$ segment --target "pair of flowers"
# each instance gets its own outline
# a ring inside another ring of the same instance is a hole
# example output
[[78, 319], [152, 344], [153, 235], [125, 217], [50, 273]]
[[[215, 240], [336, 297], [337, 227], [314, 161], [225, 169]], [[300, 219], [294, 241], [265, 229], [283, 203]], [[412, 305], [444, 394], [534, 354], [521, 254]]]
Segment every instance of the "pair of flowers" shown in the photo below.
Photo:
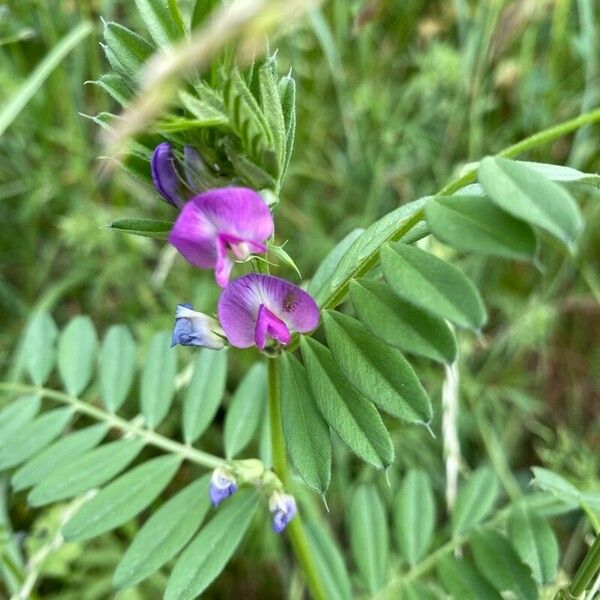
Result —
[[172, 344], [201, 346], [216, 349], [224, 347], [227, 340], [232, 346], [244, 348], [254, 345], [263, 351], [270, 340], [285, 345], [290, 342], [292, 332], [307, 333], [316, 328], [319, 322], [319, 309], [312, 297], [303, 290], [288, 281], [268, 275], [253, 273], [229, 282], [229, 277], [235, 261], [244, 262], [254, 255], [267, 253], [267, 240], [273, 235], [274, 225], [270, 209], [258, 193], [248, 188], [234, 187], [213, 189], [194, 196], [192, 166], [201, 159], [189, 146], [184, 151], [184, 178], [178, 171], [170, 144], [164, 142], [155, 149], [152, 159], [152, 175], [155, 186], [165, 200], [181, 210], [169, 236], [169, 241], [192, 265], [205, 269], [214, 269], [216, 282], [223, 290], [218, 303], [218, 321], [207, 315], [194, 311], [189, 303], [178, 305]]
[[[271, 494], [269, 500], [269, 509], [273, 517], [272, 529], [277, 533], [281, 533], [296, 514], [297, 510], [297, 506], [294, 497], [276, 488]], [[215, 507], [219, 505], [222, 501], [233, 495], [238, 490], [238, 485], [236, 481], [230, 473], [223, 469], [217, 468], [213, 473], [209, 490], [209, 494], [212, 502]]]

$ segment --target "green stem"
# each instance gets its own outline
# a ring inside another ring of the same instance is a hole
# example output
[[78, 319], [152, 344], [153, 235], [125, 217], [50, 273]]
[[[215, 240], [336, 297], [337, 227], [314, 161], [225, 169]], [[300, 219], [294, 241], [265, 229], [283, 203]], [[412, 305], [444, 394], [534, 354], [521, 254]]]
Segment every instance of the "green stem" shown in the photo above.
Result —
[[[290, 484], [286, 456], [286, 450], [282, 427], [280, 398], [279, 391], [279, 362], [278, 358], [267, 359], [268, 367], [269, 399], [269, 414], [273, 462], [274, 470], [286, 489]], [[289, 536], [294, 553], [303, 570], [310, 593], [314, 600], [323, 600], [327, 599], [319, 574], [316, 568], [300, 514], [297, 514], [288, 525], [286, 530]]]
[[128, 421], [94, 406], [70, 395], [41, 387], [21, 384], [7, 383], [0, 383], [0, 391], [35, 394], [69, 405], [75, 410], [92, 418], [107, 423], [110, 427], [140, 438], [148, 444], [168, 452], [176, 454], [189, 461], [207, 468], [212, 469], [225, 465], [226, 461], [220, 458], [187, 445], [181, 444], [154, 432], [133, 421]]
[[568, 598], [577, 599], [582, 598], [586, 590], [600, 569], [600, 534], [595, 539], [595, 540], [577, 571], [572, 581], [568, 594]]
[[[398, 225], [389, 237], [382, 241], [369, 255], [365, 257], [337, 288], [333, 290], [323, 304], [323, 309], [329, 309], [334, 308], [343, 301], [347, 294], [350, 280], [366, 274], [378, 261], [380, 247], [386, 242], [399, 240], [407, 234], [424, 219], [424, 209], [417, 211], [407, 220]], [[550, 142], [574, 131], [584, 126], [600, 121], [600, 108], [596, 109], [532, 135], [519, 142], [508, 147], [499, 152], [498, 156], [510, 158], [515, 157], [536, 147]], [[469, 184], [476, 182], [477, 172], [477, 166], [445, 185], [436, 195], [450, 195]]]

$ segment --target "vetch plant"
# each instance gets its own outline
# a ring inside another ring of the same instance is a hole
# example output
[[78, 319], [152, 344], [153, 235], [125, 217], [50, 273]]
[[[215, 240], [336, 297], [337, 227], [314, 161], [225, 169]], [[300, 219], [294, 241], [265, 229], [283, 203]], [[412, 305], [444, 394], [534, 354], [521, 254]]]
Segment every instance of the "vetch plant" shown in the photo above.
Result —
[[[187, 260], [191, 279], [195, 268], [212, 270], [220, 294], [210, 314], [199, 313], [188, 302], [177, 305], [173, 332], [157, 332], [141, 363], [138, 413], [129, 419], [125, 412], [136, 374], [136, 343], [126, 326], [111, 327], [98, 348], [96, 329], [88, 317], [76, 317], [59, 333], [51, 315], [39, 311], [23, 336], [29, 383], [0, 383], [12, 400], [0, 414], [0, 469], [9, 472], [14, 491], [27, 491], [27, 502], [34, 508], [67, 501], [77, 505], [59, 531], [66, 542], [87, 541], [119, 528], [145, 511], [147, 516], [121, 558], [113, 578], [116, 590], [136, 585], [164, 568], [164, 598], [182, 600], [199, 596], [219, 576], [249, 531], [269, 529], [289, 539], [309, 595], [317, 600], [355, 596], [428, 598], [444, 592], [454, 598], [500, 598], [507, 593], [528, 600], [549, 589], [558, 597], [579, 597], [590, 587], [600, 565], [597, 539], [571, 581], [558, 578], [559, 548], [547, 518], [581, 509], [597, 528], [600, 497], [594, 490], [581, 490], [551, 471], [535, 470], [534, 489], [514, 482], [509, 468], [491, 451], [492, 466], [480, 465], [460, 484], [455, 505], [443, 524], [436, 502], [439, 491], [431, 472], [409, 469], [400, 481], [390, 476], [389, 501], [377, 485], [389, 475], [397, 454], [390, 428], [443, 436], [429, 392], [418, 377], [419, 361], [459, 368], [461, 339], [480, 335], [490, 316], [476, 284], [447, 254], [417, 243], [430, 236], [450, 250], [522, 261], [529, 269], [539, 265], [544, 245], [561, 244], [564, 252], [575, 254], [585, 221], [567, 183], [600, 186], [600, 177], [565, 167], [512, 160], [517, 156], [600, 118], [598, 110], [550, 128], [481, 161], [436, 194], [404, 204], [339, 243], [324, 260], [309, 282], [293, 282], [278, 275], [295, 264], [277, 239], [278, 205], [287, 201], [281, 189], [291, 157], [296, 129], [294, 77], [279, 75], [275, 53], [256, 59], [247, 70], [237, 63], [231, 47], [205, 77], [193, 73], [180, 83], [174, 103], [147, 131], [130, 142], [120, 160], [127, 171], [146, 183], [178, 211], [170, 222], [139, 218], [113, 221], [112, 230], [166, 240]], [[188, 34], [175, 2], [137, 1], [150, 40], [114, 22], [105, 23], [103, 48], [112, 71], [96, 83], [126, 108], [133, 101], [139, 69], [159, 47], [168, 47]], [[350, 578], [341, 549], [329, 536], [318, 498], [325, 501], [337, 467], [353, 489], [338, 509], [348, 514], [350, 552], [356, 571]], [[226, 388], [228, 362], [239, 349], [250, 349], [254, 360], [228, 402], [221, 432], [218, 415]], [[224, 457], [206, 451], [202, 437], [211, 426], [221, 434]], [[177, 345], [201, 347], [181, 376], [177, 374]], [[118, 117], [106, 114], [95, 117], [103, 127], [111, 128]], [[500, 510], [500, 481], [510, 495]], [[205, 16], [198, 2], [194, 26]], [[182, 396], [181, 407], [174, 403], [176, 390]], [[208, 472], [198, 478], [195, 467]], [[351, 470], [362, 473], [354, 482]]]

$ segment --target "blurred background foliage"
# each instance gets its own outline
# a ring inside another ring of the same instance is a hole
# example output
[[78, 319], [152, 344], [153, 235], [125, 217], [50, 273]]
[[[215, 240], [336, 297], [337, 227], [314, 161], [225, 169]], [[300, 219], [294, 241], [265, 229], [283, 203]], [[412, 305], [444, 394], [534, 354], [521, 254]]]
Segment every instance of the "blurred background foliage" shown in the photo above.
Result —
[[[330, 0], [289, 34], [273, 40], [282, 74], [291, 68], [298, 85], [298, 125], [295, 150], [282, 192], [277, 233], [307, 279], [330, 248], [353, 228], [363, 226], [402, 203], [435, 192], [465, 164], [600, 103], [599, 9], [594, 0], [491, 0], [487, 2], [415, 0]], [[81, 20], [91, 19], [96, 29], [63, 60], [3, 135], [0, 147], [0, 361], [10, 380], [20, 376], [19, 334], [34, 308], [47, 307], [61, 325], [76, 313], [90, 314], [101, 333], [112, 323], [126, 322], [142, 343], [158, 330], [171, 328], [174, 305], [191, 300], [201, 310], [211, 310], [216, 293], [208, 275], [194, 272], [166, 246], [154, 240], [125, 236], [101, 228], [115, 218], [132, 216], [172, 219], [171, 209], [150, 189], [119, 170], [102, 177], [98, 126], [85, 116], [116, 108], [105, 94], [84, 82], [96, 79], [107, 69], [99, 43], [102, 16], [139, 30], [133, 3], [110, 0], [14, 0], [0, 3], [0, 104], [4, 103], [63, 36]], [[543, 246], [545, 269], [482, 257], [454, 257], [478, 283], [493, 317], [481, 338], [462, 338], [460, 431], [464, 468], [491, 459], [508, 491], [513, 479], [527, 484], [531, 464], [542, 464], [566, 475], [583, 488], [600, 490], [599, 474], [600, 284], [599, 193], [582, 188], [578, 193], [588, 224], [574, 259], [547, 242]], [[441, 498], [444, 487], [442, 442], [424, 431], [395, 424], [393, 429], [399, 464], [389, 476], [393, 483], [406, 466], [421, 466], [433, 476]], [[525, 158], [598, 171], [598, 126], [538, 149]], [[373, 472], [339, 456], [330, 497], [332, 525], [344, 536], [344, 502], [351, 480], [369, 481]], [[59, 577], [93, 568], [99, 590], [85, 597], [107, 597], [109, 587], [101, 586], [104, 563], [65, 547], [52, 576]], [[245, 597], [279, 597], [267, 541], [248, 541], [266, 560], [261, 579], [245, 589]], [[235, 561], [213, 591], [233, 596], [237, 579], [248, 584], [257, 575], [247, 557]], [[562, 532], [561, 547], [573, 565], [579, 560], [587, 526], [573, 522]], [[442, 372], [425, 362], [416, 365], [436, 404], [438, 420]], [[110, 566], [118, 561], [120, 540], [107, 535], [94, 543]], [[154, 597], [161, 584], [151, 580], [140, 597]], [[17, 509], [17, 527], [26, 528], [31, 516]], [[182, 10], [190, 12], [192, 1], [181, 0]], [[234, 368], [228, 376], [235, 382], [242, 374]], [[105, 585], [110, 585], [111, 568], [106, 568]], [[389, 498], [392, 492], [383, 484], [380, 491]], [[72, 597], [65, 587], [57, 598]]]

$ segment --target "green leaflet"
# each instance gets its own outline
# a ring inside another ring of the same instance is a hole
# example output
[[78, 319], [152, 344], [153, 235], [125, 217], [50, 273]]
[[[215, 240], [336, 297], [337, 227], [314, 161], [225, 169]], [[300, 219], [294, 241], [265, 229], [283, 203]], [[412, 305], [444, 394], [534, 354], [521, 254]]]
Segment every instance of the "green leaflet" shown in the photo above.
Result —
[[437, 562], [437, 572], [439, 577], [447, 591], [456, 599], [465, 600], [502, 600], [502, 596], [499, 593], [483, 575], [477, 571], [473, 565], [466, 559], [458, 559], [450, 555], [446, 555]]
[[319, 524], [309, 521], [306, 524], [306, 534], [315, 564], [328, 600], [352, 600], [352, 587], [349, 575], [342, 554], [332, 539], [326, 528]]
[[145, 62], [152, 54], [154, 50], [153, 46], [141, 36], [118, 23], [112, 21], [105, 23], [103, 33], [106, 44], [104, 49], [111, 66], [116, 70], [122, 73], [132, 80], [136, 80]]
[[481, 522], [491, 511], [497, 499], [499, 491], [498, 481], [493, 470], [488, 467], [481, 467], [475, 471], [459, 491], [451, 520], [453, 535], [458, 535], [465, 532]]
[[307, 290], [315, 299], [321, 306], [322, 289], [327, 286], [330, 279], [337, 266], [346, 252], [359, 236], [364, 232], [364, 228], [356, 228], [347, 234], [341, 241], [337, 243], [321, 262], [310, 281]]
[[186, 443], [192, 443], [200, 437], [212, 421], [221, 403], [225, 389], [227, 370], [227, 349], [216, 351], [208, 349], [202, 349], [195, 360], [193, 376], [183, 398], [183, 432]]
[[285, 149], [285, 158], [280, 176], [281, 180], [286, 173], [293, 150], [295, 140], [296, 122], [296, 85], [294, 79], [289, 75], [281, 78], [278, 84], [279, 96], [281, 100], [282, 111], [284, 120], [286, 136]]
[[58, 467], [32, 489], [28, 496], [28, 503], [33, 506], [41, 506], [78, 495], [94, 487], [100, 486], [112, 478], [128, 466], [140, 452], [144, 444], [140, 440], [130, 439], [125, 439], [103, 445], [96, 449], [90, 450]]
[[219, 0], [196, 0], [194, 5], [194, 9], [192, 14], [191, 25], [192, 30], [204, 22], [206, 18], [211, 12], [213, 10], [220, 5]]
[[401, 586], [399, 590], [399, 600], [439, 600], [439, 595], [435, 592], [427, 585], [419, 581], [412, 581]]
[[289, 353], [284, 353], [281, 358], [281, 378], [280, 385], [282, 424], [286, 448], [292, 464], [305, 483], [323, 496], [329, 485], [331, 476], [331, 462], [332, 452], [329, 428], [319, 413], [310, 389], [305, 369], [295, 357]]
[[542, 490], [549, 492], [566, 503], [580, 504], [581, 500], [581, 493], [575, 486], [558, 474], [550, 470], [540, 467], [532, 467], [534, 478], [532, 483]]
[[258, 362], [251, 367], [238, 386], [234, 394], [225, 419], [224, 434], [224, 445], [227, 458], [235, 457], [249, 444], [257, 430], [260, 418], [264, 411], [267, 395], [267, 371], [264, 363]]
[[14, 434], [22, 429], [26, 424], [30, 423], [39, 411], [41, 406], [41, 398], [36, 395], [30, 395], [19, 398], [11, 403], [0, 411], [0, 450], [2, 447], [2, 441], [8, 439]]
[[405, 476], [401, 486], [395, 497], [394, 504], [394, 511], [395, 535], [398, 546], [402, 554], [411, 566], [417, 564], [425, 554], [431, 543], [434, 530], [436, 517], [435, 512], [435, 502], [429, 476], [423, 470], [411, 469]]
[[117, 325], [109, 328], [104, 339], [100, 353], [99, 370], [100, 389], [103, 402], [109, 411], [114, 412], [118, 411], [128, 395], [135, 373], [136, 346], [129, 329], [123, 325]]
[[89, 317], [77, 316], [70, 321], [60, 336], [58, 348], [58, 368], [60, 377], [68, 394], [75, 396], [82, 392], [90, 381], [94, 370], [97, 346], [97, 336], [93, 325]]
[[86, 82], [95, 85], [100, 88], [112, 97], [120, 106], [124, 107], [128, 105], [133, 95], [131, 90], [119, 75], [112, 73], [102, 75], [98, 80]]
[[43, 448], [62, 433], [67, 426], [73, 415], [71, 408], [58, 408], [46, 412], [32, 421], [28, 422], [18, 429], [14, 430], [10, 436], [0, 439], [0, 471], [17, 465], [23, 462]]
[[[111, 222], [106, 227], [120, 232], [144, 237], [148, 237], [162, 240], [166, 240], [170, 231], [173, 226], [173, 222], [152, 219], [136, 218], [121, 218]], [[144, 173], [149, 170], [146, 160], [144, 162]]]
[[171, 336], [169, 332], [159, 332], [153, 337], [143, 367], [140, 386], [140, 400], [141, 408], [146, 424], [150, 428], [155, 428], [160, 424], [168, 412], [172, 402], [174, 393], [174, 383], [176, 372], [176, 352], [170, 346]]
[[169, 483], [180, 466], [181, 457], [172, 455], [165, 455], [145, 462], [124, 474], [104, 488], [94, 497], [83, 505], [77, 512], [62, 528], [62, 533], [66, 540], [73, 541], [87, 540], [118, 527], [133, 518], [148, 506], [163, 490]]
[[270, 135], [273, 141], [273, 147], [276, 153], [279, 167], [278, 170], [281, 174], [281, 166], [284, 164], [286, 155], [286, 131], [281, 102], [279, 95], [278, 86], [275, 76], [274, 58], [268, 57], [262, 63], [258, 70], [258, 77], [261, 109], [268, 127]]
[[427, 221], [433, 235], [443, 242], [459, 250], [527, 261], [533, 260], [536, 251], [537, 243], [534, 231], [530, 226], [496, 207], [487, 197], [469, 196], [451, 196], [449, 197], [436, 197], [429, 202], [425, 209]]
[[379, 414], [373, 405], [349, 383], [334, 361], [330, 351], [324, 346], [311, 338], [303, 336], [301, 340], [302, 353], [308, 376], [310, 387], [320, 412], [329, 425], [355, 454], [377, 468], [384, 469], [394, 461], [394, 449], [388, 432]]
[[420, 220], [422, 210], [429, 198], [422, 198], [405, 204], [389, 213], [371, 225], [359, 236], [345, 253], [331, 275], [328, 283], [324, 286], [316, 300], [320, 306], [324, 306], [339, 289], [349, 282], [350, 278], [362, 276], [366, 271], [365, 264], [376, 259], [382, 245], [387, 241], [395, 238], [397, 234], [405, 229], [408, 230]]
[[381, 264], [386, 280], [397, 295], [409, 302], [431, 313], [451, 321], [461, 326], [478, 329], [485, 323], [487, 317], [483, 303], [475, 286], [458, 268], [416, 247], [400, 243], [391, 243], [384, 246], [381, 251]]
[[273, 141], [268, 124], [257, 102], [237, 69], [234, 69], [226, 83], [223, 93], [223, 97], [230, 125], [233, 130], [242, 141], [245, 150], [256, 165], [262, 168], [270, 175], [274, 177], [278, 176], [279, 167], [276, 156], [273, 150]]
[[518, 504], [511, 511], [507, 522], [508, 536], [521, 559], [531, 568], [534, 579], [541, 584], [551, 583], [556, 579], [559, 557], [559, 549], [556, 537], [552, 529], [548, 524], [546, 520], [522, 504]]
[[428, 423], [432, 416], [432, 408], [428, 397], [413, 369], [398, 350], [388, 346], [375, 337], [358, 321], [348, 316], [332, 311], [324, 311], [323, 318], [328, 344], [338, 365], [351, 383], [363, 394], [383, 410], [396, 417], [412, 423]]
[[362, 485], [357, 488], [352, 497], [350, 508], [350, 544], [354, 560], [357, 565], [360, 576], [369, 593], [374, 594], [382, 587], [387, 578], [387, 567], [389, 551], [388, 525], [384, 506], [374, 485]]
[[45, 449], [21, 467], [13, 476], [11, 482], [14, 490], [19, 491], [37, 484], [54, 471], [58, 467], [71, 459], [96, 446], [104, 437], [108, 431], [108, 425], [102, 423], [79, 430], [60, 439]]
[[506, 538], [498, 532], [491, 530], [484, 530], [475, 533], [470, 541], [474, 560], [479, 570], [494, 586], [499, 591], [512, 591], [519, 600], [534, 600], [538, 598], [537, 588], [531, 574], [529, 567], [522, 562]]
[[205, 476], [189, 485], [166, 502], [148, 519], [137, 533], [116, 569], [113, 581], [115, 587], [120, 589], [134, 585], [149, 576], [174, 557], [186, 544], [201, 525], [210, 507], [209, 493], [210, 475]]
[[163, 47], [168, 46], [177, 41], [185, 35], [185, 30], [182, 19], [177, 4], [174, 0], [135, 0], [138, 11], [150, 35], [157, 45]]
[[231, 558], [249, 526], [258, 507], [260, 495], [256, 490], [242, 489], [226, 501], [216, 514], [192, 541], [178, 559], [171, 573], [164, 596], [164, 600], [191, 600], [201, 594], [220, 573]]
[[54, 367], [56, 356], [55, 342], [58, 335], [58, 330], [51, 315], [45, 311], [41, 311], [35, 313], [30, 319], [24, 336], [23, 349], [25, 357], [25, 363], [28, 374], [33, 383], [39, 386], [43, 385], [48, 378]]
[[198, 121], [196, 126], [202, 126], [211, 127], [225, 125], [229, 124], [227, 116], [224, 112], [224, 106], [212, 101], [212, 96], [207, 99], [206, 95], [199, 96], [190, 94], [189, 92], [182, 90], [177, 94], [183, 105], [195, 118]]
[[570, 247], [583, 225], [583, 219], [576, 203], [566, 190], [529, 167], [514, 161], [498, 157], [488, 157], [481, 161], [478, 173], [479, 179], [486, 193], [495, 204], [508, 213], [531, 224], [542, 228], [561, 240]]
[[456, 358], [457, 346], [455, 335], [445, 321], [399, 298], [384, 281], [363, 279], [350, 281], [350, 296], [354, 307], [360, 319], [371, 332], [387, 344], [398, 348], [404, 352], [424, 356], [438, 362], [450, 363]]

